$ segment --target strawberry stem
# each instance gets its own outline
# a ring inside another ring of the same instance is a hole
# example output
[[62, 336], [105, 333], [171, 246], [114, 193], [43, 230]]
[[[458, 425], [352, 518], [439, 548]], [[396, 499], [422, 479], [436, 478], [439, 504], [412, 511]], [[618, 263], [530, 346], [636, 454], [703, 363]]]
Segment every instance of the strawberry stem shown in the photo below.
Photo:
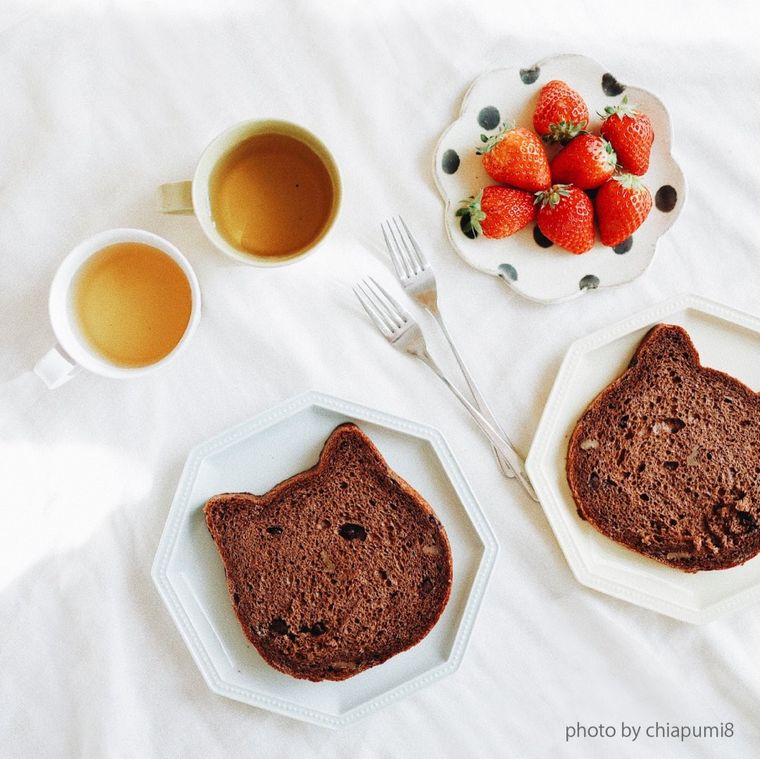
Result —
[[465, 235], [471, 239], [480, 236], [482, 232], [481, 222], [486, 218], [487, 214], [482, 210], [481, 205], [483, 194], [483, 189], [477, 195], [461, 201], [462, 206], [456, 212], [456, 217], [462, 217], [461, 228]]
[[489, 152], [503, 139], [507, 132], [508, 132], [515, 128], [515, 121], [503, 123], [498, 133], [490, 136], [481, 133], [480, 139], [484, 144], [475, 151], [479, 155]]
[[621, 119], [626, 116], [632, 118], [638, 114], [637, 106], [628, 103], [628, 96], [625, 94], [619, 104], [615, 105], [606, 106], [603, 114], [597, 114], [604, 119], [608, 118], [611, 116], [616, 115]]
[[614, 176], [613, 179], [622, 185], [621, 186], [628, 190], [639, 191], [643, 188], [643, 184], [638, 176], [628, 173], [623, 173]]
[[560, 202], [563, 197], [567, 197], [570, 193], [571, 186], [567, 184], [553, 184], [550, 188], [535, 193], [535, 198], [534, 203], [542, 208], [548, 205], [552, 208], [556, 207]]
[[563, 120], [549, 125], [549, 133], [542, 136], [542, 140], [547, 144], [555, 143], [566, 144], [585, 130], [589, 121], [572, 122]]

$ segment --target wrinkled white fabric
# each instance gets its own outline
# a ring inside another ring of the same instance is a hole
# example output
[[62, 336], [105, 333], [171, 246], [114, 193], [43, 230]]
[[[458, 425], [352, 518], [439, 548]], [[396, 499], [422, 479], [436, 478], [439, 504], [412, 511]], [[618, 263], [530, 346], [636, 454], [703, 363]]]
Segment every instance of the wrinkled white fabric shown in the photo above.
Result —
[[[518, 448], [526, 454], [561, 360], [571, 341], [679, 292], [690, 291], [758, 314], [760, 60], [758, 10], [750, 2], [674, 4], [643, 2], [633, 11], [617, 4], [398, 2], [77, 2], [4, 3], [0, 11], [0, 252], [0, 754], [4, 757], [452, 757], [755, 756], [760, 742], [760, 607], [749, 607], [703, 627], [685, 624], [587, 589], [575, 581], [541, 510], [499, 474], [485, 442], [461, 408], [423, 367], [386, 346], [360, 311], [350, 286], [367, 273], [392, 283], [378, 232], [381, 219], [400, 211], [415, 228], [438, 272], [441, 308], [486, 396]], [[291, 396], [312, 388], [441, 428], [501, 542], [501, 553], [463, 662], [457, 673], [345, 729], [332, 732], [217, 696], [207, 688], [151, 582], [150, 568], [184, 460], [191, 446]], [[529, 303], [461, 262], [447, 242], [430, 165], [438, 135], [454, 119], [469, 83], [484, 69], [530, 63], [559, 52], [585, 52], [626, 82], [657, 92], [672, 114], [675, 153], [690, 186], [688, 203], [645, 275], [627, 286], [554, 307]], [[163, 371], [124, 383], [85, 373], [49, 392], [30, 369], [55, 340], [47, 318], [47, 290], [59, 261], [78, 241], [98, 231], [119, 226], [143, 227], [175, 242], [196, 268], [204, 297], [202, 322], [187, 350]], [[297, 265], [270, 271], [236, 265], [212, 248], [192, 218], [159, 215], [154, 194], [159, 183], [189, 178], [201, 150], [214, 135], [237, 120], [266, 116], [290, 119], [311, 128], [332, 148], [342, 170], [346, 195], [339, 222], [321, 251]], [[649, 723], [735, 723], [734, 737], [720, 740], [565, 740], [566, 724]], [[416, 309], [442, 362], [454, 367], [430, 319]]]

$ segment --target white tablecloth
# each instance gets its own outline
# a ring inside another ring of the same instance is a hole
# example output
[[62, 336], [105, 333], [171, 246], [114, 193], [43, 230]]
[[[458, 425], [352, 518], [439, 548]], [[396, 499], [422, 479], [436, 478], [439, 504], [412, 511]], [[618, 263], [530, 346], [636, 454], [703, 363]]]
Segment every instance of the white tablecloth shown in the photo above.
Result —
[[[438, 272], [442, 307], [483, 391], [519, 449], [526, 454], [561, 359], [571, 341], [679, 292], [692, 291], [757, 314], [760, 173], [758, 13], [752, 3], [638, 3], [634, 11], [608, 3], [308, 2], [79, 2], [4, 3], [0, 12], [0, 251], [0, 755], [4, 757], [436, 757], [757, 756], [760, 744], [760, 607], [748, 608], [702, 627], [682, 623], [587, 589], [575, 581], [541, 510], [500, 474], [477, 428], [425, 368], [386, 346], [360, 311], [350, 286], [368, 272], [392, 284], [379, 237], [379, 221], [402, 211], [427, 248]], [[446, 435], [503, 548], [462, 666], [455, 674], [345, 729], [334, 731], [292, 720], [215, 695], [206, 686], [150, 580], [150, 568], [185, 457], [195, 443], [310, 388], [436, 426]], [[460, 261], [447, 242], [429, 164], [436, 139], [455, 117], [468, 84], [484, 69], [530, 63], [562, 51], [592, 55], [622, 80], [658, 93], [671, 112], [677, 157], [690, 185], [689, 201], [646, 274], [628, 286], [552, 307], [528, 303]], [[81, 238], [119, 225], [146, 228], [178, 244], [198, 272], [204, 299], [202, 323], [187, 350], [163, 371], [124, 383], [84, 373], [56, 391], [47, 390], [30, 369], [55, 340], [47, 318], [47, 291], [58, 262]], [[235, 265], [212, 248], [193, 218], [162, 216], [155, 209], [158, 183], [188, 178], [204, 145], [236, 120], [267, 115], [304, 123], [330, 144], [342, 169], [346, 195], [339, 223], [320, 252], [295, 266], [269, 271]], [[565, 726], [574, 723], [618, 725], [622, 723], [734, 724], [733, 738], [631, 743], [620, 738], [565, 742]], [[420, 313], [437, 354], [450, 366], [429, 317]]]

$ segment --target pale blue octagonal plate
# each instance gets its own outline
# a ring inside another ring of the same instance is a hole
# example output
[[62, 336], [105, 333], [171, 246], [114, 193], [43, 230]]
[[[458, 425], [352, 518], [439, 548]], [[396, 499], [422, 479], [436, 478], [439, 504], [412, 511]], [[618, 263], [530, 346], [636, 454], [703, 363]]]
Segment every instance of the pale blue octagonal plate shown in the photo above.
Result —
[[[155, 558], [152, 573], [157, 588], [210, 688], [219, 694], [284, 715], [330, 727], [343, 726], [453, 672], [461, 661], [498, 552], [496, 538], [440, 431], [321, 393], [309, 392], [285, 402], [195, 447], [188, 456]], [[380, 665], [341, 682], [311, 682], [294, 679], [269, 667], [245, 638], [229, 601], [223, 566], [206, 526], [201, 508], [209, 497], [220, 492], [244, 491], [262, 494], [281, 481], [314, 465], [331, 430], [345, 421], [354, 421], [371, 438], [390, 466], [431, 504], [448, 533], [453, 558], [453, 580], [450, 601], [436, 626], [419, 644]]]

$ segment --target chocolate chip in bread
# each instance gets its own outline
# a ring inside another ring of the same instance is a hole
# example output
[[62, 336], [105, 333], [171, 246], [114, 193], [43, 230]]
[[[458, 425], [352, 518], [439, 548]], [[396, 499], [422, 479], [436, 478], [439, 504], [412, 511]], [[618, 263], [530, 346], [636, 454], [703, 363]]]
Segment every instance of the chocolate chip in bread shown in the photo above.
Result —
[[369, 438], [354, 424], [342, 424], [333, 431], [324, 446], [317, 465], [282, 482], [265, 494], [227, 493], [210, 498], [204, 508], [207, 525], [221, 555], [233, 608], [247, 637], [268, 664], [292, 676], [313, 681], [346, 679], [415, 645], [433, 628], [449, 599], [452, 577], [451, 553], [445, 530], [426, 500], [390, 469]]
[[625, 372], [594, 399], [575, 426], [567, 450], [567, 478], [580, 516], [609, 538], [653, 559], [688, 572], [728, 568], [745, 562], [760, 552], [760, 396], [740, 381], [720, 371], [701, 366], [697, 352], [687, 332], [679, 326], [660, 324], [652, 328], [642, 341]]

